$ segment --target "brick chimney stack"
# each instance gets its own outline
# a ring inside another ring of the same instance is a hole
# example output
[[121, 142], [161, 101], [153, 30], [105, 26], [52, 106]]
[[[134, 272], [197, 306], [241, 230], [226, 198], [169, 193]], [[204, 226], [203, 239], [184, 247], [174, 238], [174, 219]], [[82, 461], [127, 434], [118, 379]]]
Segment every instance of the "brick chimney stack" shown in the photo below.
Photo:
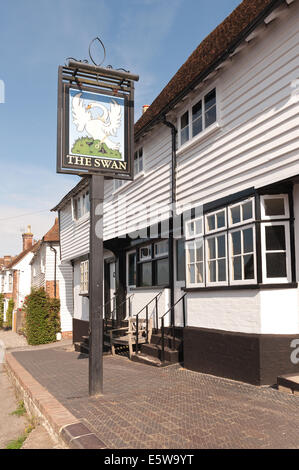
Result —
[[33, 244], [33, 235], [31, 232], [31, 227], [32, 226], [28, 225], [27, 232], [23, 234], [22, 233], [23, 243], [23, 251], [27, 250], [31, 248]]
[[6, 255], [4, 257], [4, 266], [7, 267], [12, 261], [12, 256]]

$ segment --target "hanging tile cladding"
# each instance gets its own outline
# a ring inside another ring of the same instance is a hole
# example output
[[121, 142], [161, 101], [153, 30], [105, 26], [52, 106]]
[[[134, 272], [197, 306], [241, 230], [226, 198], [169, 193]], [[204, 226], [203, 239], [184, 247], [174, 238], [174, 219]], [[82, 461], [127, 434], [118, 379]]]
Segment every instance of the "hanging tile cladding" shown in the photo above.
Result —
[[299, 173], [298, 154], [299, 147], [298, 126], [299, 99], [294, 98], [294, 81], [298, 79], [299, 17], [299, 4], [295, 3], [292, 9], [287, 10], [267, 28], [261, 28], [257, 39], [243, 49], [221, 73], [216, 83], [218, 98], [220, 98], [221, 128], [209, 138], [179, 153], [177, 177], [177, 196], [179, 202], [192, 201], [194, 205], [208, 202], [252, 186], [259, 187], [291, 176]]

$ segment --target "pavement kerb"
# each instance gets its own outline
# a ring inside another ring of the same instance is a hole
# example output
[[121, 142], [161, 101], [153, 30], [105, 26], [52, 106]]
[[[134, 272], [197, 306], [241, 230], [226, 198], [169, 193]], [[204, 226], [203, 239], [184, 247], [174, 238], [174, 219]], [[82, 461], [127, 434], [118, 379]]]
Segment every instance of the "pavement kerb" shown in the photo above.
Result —
[[57, 443], [63, 444], [65, 448], [82, 449], [102, 449], [106, 448], [105, 444], [98, 439], [96, 435], [92, 432], [77, 418], [68, 410], [38, 382], [34, 378], [17, 360], [11, 352], [6, 352], [5, 359], [6, 370], [16, 390], [18, 396], [23, 398], [26, 409], [30, 416], [36, 419], [43, 424]]

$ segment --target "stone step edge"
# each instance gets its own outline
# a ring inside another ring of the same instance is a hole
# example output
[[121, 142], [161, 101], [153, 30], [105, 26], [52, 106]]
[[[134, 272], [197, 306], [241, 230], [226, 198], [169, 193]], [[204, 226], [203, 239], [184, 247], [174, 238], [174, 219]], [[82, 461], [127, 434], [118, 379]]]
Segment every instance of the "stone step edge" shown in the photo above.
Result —
[[12, 353], [7, 352], [5, 356], [5, 367], [11, 381], [19, 396], [23, 397], [25, 407], [29, 415], [36, 419], [43, 425], [56, 442], [64, 444], [66, 448], [79, 449], [104, 449], [108, 447], [96, 437], [98, 436], [93, 433], [77, 418], [68, 410], [44, 387], [19, 363]]

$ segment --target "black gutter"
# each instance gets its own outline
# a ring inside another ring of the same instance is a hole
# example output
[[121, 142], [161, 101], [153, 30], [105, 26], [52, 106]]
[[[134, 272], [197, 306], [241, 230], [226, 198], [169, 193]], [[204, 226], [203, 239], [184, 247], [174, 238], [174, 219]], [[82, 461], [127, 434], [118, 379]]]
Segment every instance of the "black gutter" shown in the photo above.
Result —
[[273, 2], [264, 9], [252, 23], [245, 28], [237, 39], [222, 53], [220, 57], [216, 60], [203, 72], [195, 79], [169, 103], [148, 123], [142, 127], [140, 131], [135, 134], [135, 141], [139, 138], [150, 128], [154, 125], [163, 122], [165, 115], [193, 89], [217, 67], [229, 57], [240, 45], [251, 32], [276, 8], [281, 4], [285, 4], [285, 0], [273, 0]]
[[57, 277], [56, 273], [57, 267], [57, 251], [51, 244], [49, 245], [51, 250], [52, 252], [53, 250], [55, 258], [54, 265], [54, 296], [56, 299], [57, 295]]
[[[170, 303], [171, 307], [173, 306], [175, 301], [174, 296], [175, 285], [174, 274], [175, 267], [174, 266], [174, 244], [173, 227], [174, 211], [176, 200], [176, 168], [177, 164], [176, 157], [176, 138], [177, 130], [173, 123], [167, 121], [166, 117], [164, 114], [162, 123], [171, 129], [172, 145], [171, 170], [171, 202], [172, 206], [171, 208], [172, 214], [169, 221], [169, 273], [170, 295]], [[174, 307], [171, 310], [171, 324], [173, 332], [172, 337], [174, 342], [174, 336], [175, 316]], [[174, 343], [173, 346], [174, 349]]]

